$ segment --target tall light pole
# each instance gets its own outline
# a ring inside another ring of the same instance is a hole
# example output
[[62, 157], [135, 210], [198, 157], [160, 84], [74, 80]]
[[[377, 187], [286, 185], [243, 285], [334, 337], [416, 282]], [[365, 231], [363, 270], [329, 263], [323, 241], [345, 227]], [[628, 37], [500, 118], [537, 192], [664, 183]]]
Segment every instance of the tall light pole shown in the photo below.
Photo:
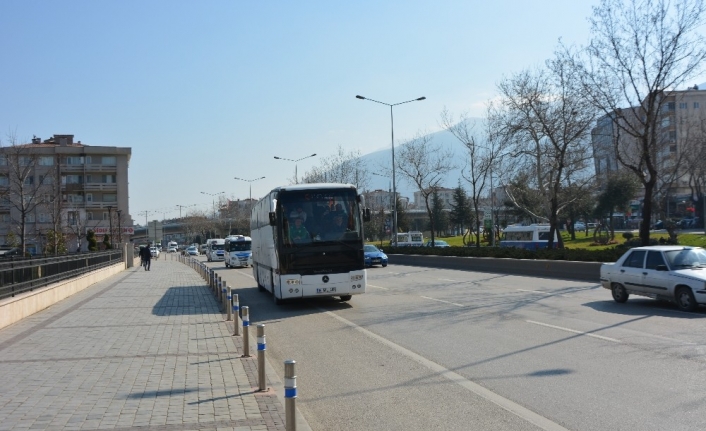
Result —
[[421, 101], [426, 99], [426, 97], [422, 97], [402, 102], [391, 104], [368, 98], [356, 94], [356, 98], [362, 100], [369, 100], [369, 101], [385, 105], [390, 107], [391, 129], [392, 155], [392, 175], [393, 197], [394, 201], [393, 206], [393, 242], [396, 247], [397, 243], [397, 205], [396, 182], [395, 154], [394, 149], [394, 132], [393, 107], [399, 105], [417, 101]]
[[211, 193], [203, 192], [203, 191], [200, 193], [211, 196], [212, 197], [213, 215], [214, 220], [215, 218], [215, 196], [217, 196], [226, 193], [224, 192]]
[[122, 243], [122, 239], [121, 222], [121, 218], [122, 210], [116, 210], [117, 215], [118, 229], [118, 241], [121, 245]]
[[260, 180], [265, 178], [264, 175], [263, 177], [247, 180], [249, 179], [243, 179], [238, 177], [234, 177], [234, 179], [247, 182], [249, 183], [249, 197], [250, 211], [252, 211], [252, 188], [251, 186], [252, 182]]
[[186, 208], [191, 207], [196, 205], [197, 204], [187, 205], [181, 205], [177, 204], [176, 207], [178, 207], [180, 211], [180, 217], [179, 215], [180, 220], [182, 218], [182, 214], [181, 212], [182, 208]]
[[295, 159], [290, 159], [282, 157], [274, 156], [275, 159], [295, 162], [295, 183], [298, 184], [298, 178], [297, 165], [296, 163], [302, 160], [316, 156], [316, 152], [314, 154], [294, 160]]
[[110, 249], [113, 249], [113, 240], [112, 221], [112, 206], [108, 206], [109, 214], [109, 239]]

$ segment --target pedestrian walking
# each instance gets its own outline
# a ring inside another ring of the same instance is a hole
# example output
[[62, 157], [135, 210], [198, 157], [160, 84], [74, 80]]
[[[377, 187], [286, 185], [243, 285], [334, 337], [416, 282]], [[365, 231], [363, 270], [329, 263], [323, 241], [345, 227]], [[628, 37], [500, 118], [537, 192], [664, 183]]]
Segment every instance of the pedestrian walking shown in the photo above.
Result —
[[140, 251], [140, 256], [142, 260], [142, 266], [144, 266], [145, 270], [148, 271], [150, 270], [151, 262], [151, 258], [150, 243], [148, 243], [147, 246], [143, 247]]

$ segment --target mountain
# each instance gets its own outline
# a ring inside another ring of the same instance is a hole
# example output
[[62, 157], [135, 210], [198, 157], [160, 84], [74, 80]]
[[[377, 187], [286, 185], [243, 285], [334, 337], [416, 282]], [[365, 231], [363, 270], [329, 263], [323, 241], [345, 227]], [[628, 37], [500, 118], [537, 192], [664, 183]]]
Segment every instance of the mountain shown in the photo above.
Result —
[[[468, 157], [466, 148], [459, 140], [446, 130], [442, 130], [428, 135], [431, 139], [432, 145], [439, 145], [445, 150], [451, 151], [454, 155], [453, 163], [457, 166], [446, 174], [441, 184], [444, 187], [452, 189], [456, 187], [460, 178], [463, 188], [468, 188], [468, 184], [461, 176], [461, 172]], [[378, 172], [382, 175], [389, 175], [389, 178], [378, 175], [370, 175], [368, 181], [368, 190], [375, 190], [379, 189], [386, 190], [391, 190], [391, 156], [391, 148], [388, 148], [361, 156], [361, 160], [365, 162], [370, 172]], [[408, 181], [398, 170], [396, 176], [396, 189], [401, 196], [409, 198], [412, 203], [417, 190], [416, 186]], [[483, 126], [484, 119], [478, 118], [469, 118], [473, 126], [472, 130], [478, 142], [482, 142]], [[400, 150], [407, 142], [395, 145], [395, 155], [396, 161]]]

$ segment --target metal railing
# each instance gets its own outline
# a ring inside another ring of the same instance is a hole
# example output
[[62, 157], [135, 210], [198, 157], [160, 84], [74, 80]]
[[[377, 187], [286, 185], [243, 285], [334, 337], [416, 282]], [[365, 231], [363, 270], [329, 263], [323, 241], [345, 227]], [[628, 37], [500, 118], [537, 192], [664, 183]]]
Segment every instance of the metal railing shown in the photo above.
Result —
[[124, 261], [121, 249], [99, 252], [74, 254], [61, 256], [0, 261], [0, 300], [63, 280], [67, 279]]

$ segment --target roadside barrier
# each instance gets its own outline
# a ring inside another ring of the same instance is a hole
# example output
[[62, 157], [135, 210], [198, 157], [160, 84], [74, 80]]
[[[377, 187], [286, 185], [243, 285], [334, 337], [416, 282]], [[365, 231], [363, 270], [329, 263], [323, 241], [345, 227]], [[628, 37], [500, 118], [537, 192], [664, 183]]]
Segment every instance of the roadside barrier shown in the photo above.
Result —
[[242, 356], [245, 357], [250, 357], [249, 338], [249, 328], [250, 324], [249, 319], [249, 306], [243, 306], [241, 311], [242, 315], [243, 335], [243, 348], [244, 352]]
[[266, 348], [265, 325], [260, 323], [257, 327], [257, 349], [258, 371], [259, 391], [267, 391], [266, 380], [266, 368], [265, 364]]
[[284, 386], [285, 408], [285, 427], [286, 431], [296, 431], [296, 405], [297, 391], [295, 367], [297, 361], [289, 359], [284, 361], [285, 372], [284, 373]]
[[[239, 307], [239, 295], [233, 293], [232, 287], [227, 285], [216, 271], [199, 261], [189, 256], [176, 256], [177, 260], [189, 266], [201, 275], [216, 296], [223, 304], [226, 309], [227, 315], [226, 321], [233, 321], [234, 330], [233, 336], [241, 336], [241, 320], [242, 322], [243, 348], [242, 358], [250, 358], [249, 331], [250, 325], [249, 306]], [[295, 367], [297, 361], [289, 359], [284, 362], [285, 431], [296, 431], [296, 405], [297, 391]], [[267, 391], [266, 366], [266, 345], [265, 324], [257, 324], [257, 357], [258, 391]]]

